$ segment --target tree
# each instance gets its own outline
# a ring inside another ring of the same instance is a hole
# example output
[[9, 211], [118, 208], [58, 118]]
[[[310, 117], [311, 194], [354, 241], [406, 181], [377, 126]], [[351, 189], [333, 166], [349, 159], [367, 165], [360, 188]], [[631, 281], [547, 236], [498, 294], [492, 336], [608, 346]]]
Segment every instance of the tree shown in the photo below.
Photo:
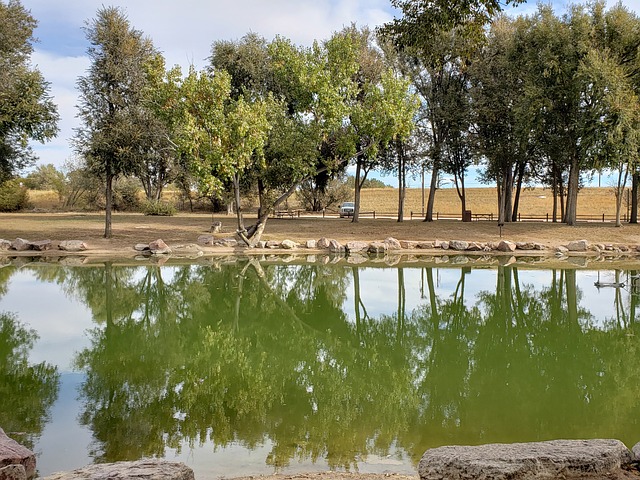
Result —
[[35, 158], [28, 142], [34, 140], [43, 143], [56, 135], [58, 118], [57, 109], [49, 94], [49, 85], [38, 70], [31, 66], [30, 57], [33, 50], [32, 43], [34, 42], [33, 31], [37, 25], [36, 21], [18, 0], [10, 0], [6, 3], [0, 0], [0, 183], [9, 179], [19, 170], [33, 163]]
[[122, 11], [114, 7], [105, 7], [98, 10], [96, 18], [87, 23], [86, 34], [91, 45], [87, 51], [92, 63], [85, 77], [80, 77], [77, 83], [80, 93], [79, 116], [84, 124], [75, 131], [74, 147], [93, 173], [105, 181], [105, 238], [112, 237], [112, 225], [113, 187], [115, 179], [121, 175], [134, 174], [149, 147], [147, 133], [149, 113], [144, 107], [144, 94], [147, 81], [146, 66], [155, 53], [152, 43], [140, 31], [133, 29]]

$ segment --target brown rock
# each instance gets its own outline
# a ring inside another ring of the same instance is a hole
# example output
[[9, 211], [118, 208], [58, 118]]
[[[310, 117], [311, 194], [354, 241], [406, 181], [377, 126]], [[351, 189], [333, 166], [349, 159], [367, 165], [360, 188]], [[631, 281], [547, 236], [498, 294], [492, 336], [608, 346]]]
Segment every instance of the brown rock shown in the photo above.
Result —
[[82, 241], [78, 240], [66, 240], [60, 242], [58, 246], [59, 249], [64, 251], [75, 252], [84, 251], [88, 249], [88, 247], [86, 243]]
[[394, 250], [398, 250], [402, 249], [402, 246], [400, 242], [396, 239], [392, 237], [387, 237], [384, 241], [388, 251]]
[[568, 243], [565, 247], [569, 250], [567, 251], [578, 252], [585, 252], [589, 249], [589, 244], [587, 240], [576, 240], [578, 241], [573, 241]]
[[154, 254], [168, 254], [172, 253], [171, 249], [169, 247], [161, 238], [157, 240], [149, 243], [149, 248], [153, 255]]
[[319, 239], [317, 243], [317, 247], [321, 249], [325, 249], [329, 248], [329, 245], [331, 240], [325, 237], [323, 237]]
[[[33, 478], [35, 474], [36, 464], [35, 454], [25, 447], [19, 444], [14, 440], [7, 436], [4, 431], [0, 428], [0, 467], [5, 467], [11, 465], [21, 465], [24, 467], [26, 478]], [[16, 473], [13, 469], [11, 473]]]
[[330, 252], [335, 253], [343, 253], [346, 251], [345, 246], [341, 244], [336, 240], [331, 240], [329, 246], [329, 248]]
[[501, 240], [498, 244], [496, 248], [497, 251], [506, 252], [514, 252], [516, 249], [516, 244], [512, 242], [505, 240]]
[[197, 240], [197, 243], [203, 245], [212, 245], [215, 238], [211, 235], [200, 235]]
[[52, 248], [52, 244], [51, 240], [40, 240], [42, 241], [37, 241], [31, 242], [31, 249], [37, 251], [44, 251], [49, 250]]
[[387, 246], [385, 243], [381, 242], [374, 242], [369, 245], [368, 252], [374, 254], [384, 254], [387, 250]]
[[20, 464], [13, 464], [0, 468], [0, 480], [27, 480], [26, 471], [24, 466]]

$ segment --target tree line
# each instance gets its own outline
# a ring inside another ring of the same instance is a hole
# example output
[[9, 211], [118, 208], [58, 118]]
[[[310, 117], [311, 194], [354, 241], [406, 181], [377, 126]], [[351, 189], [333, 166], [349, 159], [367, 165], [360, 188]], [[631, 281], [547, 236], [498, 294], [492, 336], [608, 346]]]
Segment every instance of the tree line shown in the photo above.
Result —
[[[360, 190], [373, 170], [396, 174], [399, 182], [398, 220], [402, 222], [406, 176], [423, 169], [432, 172], [425, 221], [432, 221], [439, 174], [452, 175], [464, 211], [466, 170], [480, 164], [483, 181], [498, 188], [498, 222], [516, 221], [522, 188], [535, 182], [549, 188], [554, 197], [553, 220], [575, 225], [579, 190], [587, 177], [603, 169], [618, 172], [615, 200], [618, 226], [624, 191], [630, 176], [633, 186], [631, 221], [637, 221], [638, 150], [640, 126], [638, 112], [640, 24], [637, 16], [620, 4], [607, 9], [604, 2], [573, 6], [560, 16], [549, 5], [540, 5], [535, 14], [513, 18], [501, 14], [501, 3], [488, 0], [456, 1], [391, 0], [403, 15], [375, 31], [352, 25], [309, 47], [300, 47], [280, 35], [270, 41], [251, 33], [236, 41], [214, 41], [205, 69], [169, 67], [150, 39], [133, 27], [121, 9], [103, 6], [85, 28], [91, 65], [78, 80], [80, 125], [71, 141], [85, 175], [98, 179], [105, 187], [105, 237], [110, 237], [114, 181], [130, 175], [140, 180], [148, 200], [158, 203], [164, 186], [172, 183], [222, 201], [236, 203], [237, 233], [250, 247], [259, 241], [269, 215], [300, 189], [319, 195], [350, 165], [355, 166], [353, 222], [358, 222]], [[8, 131], [2, 114], [0, 137], [9, 146], [19, 131], [23, 139], [46, 140], [55, 134], [56, 112], [48, 97], [48, 84], [39, 76], [40, 94], [32, 97], [41, 114], [33, 117], [30, 129], [18, 126]], [[0, 14], [16, 22], [3, 22], [3, 29], [21, 31], [12, 55], [27, 66], [34, 20], [16, 0], [0, 4]], [[26, 143], [10, 155], [0, 153], [6, 178], [32, 160]], [[248, 194], [258, 199], [258, 217], [246, 219], [241, 205]], [[0, 51], [3, 60], [12, 56]]]

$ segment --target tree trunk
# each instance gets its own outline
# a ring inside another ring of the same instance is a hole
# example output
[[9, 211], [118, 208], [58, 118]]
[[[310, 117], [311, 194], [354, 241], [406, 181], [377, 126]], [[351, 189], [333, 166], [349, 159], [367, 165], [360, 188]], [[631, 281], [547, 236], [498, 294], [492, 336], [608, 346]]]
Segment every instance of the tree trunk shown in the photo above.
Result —
[[564, 222], [568, 225], [572, 226], [576, 224], [577, 218], [577, 201], [579, 185], [579, 168], [577, 158], [573, 157], [571, 164], [569, 174], [566, 208], [564, 218]]
[[433, 221], [433, 212], [435, 200], [435, 195], [437, 187], [437, 181], [439, 170], [434, 163], [434, 167], [432, 173], [427, 204], [427, 208], [426, 215], [424, 221], [429, 222]]
[[629, 223], [636, 224], [638, 223], [638, 190], [640, 179], [640, 173], [636, 171], [632, 176], [631, 204], [630, 216]]
[[515, 198], [513, 204], [513, 209], [511, 217], [512, 222], [516, 222], [518, 219], [518, 214], [519, 202], [522, 186], [525, 167], [526, 169], [526, 165], [523, 161], [519, 168], [516, 188], [515, 191]]
[[398, 165], [399, 192], [398, 205], [398, 213], [397, 222], [403, 222], [404, 216], [404, 210], [406, 191], [406, 164], [403, 145], [398, 141], [396, 148], [398, 155], [399, 162]]
[[114, 176], [111, 172], [110, 166], [108, 163], [107, 170], [106, 180], [105, 195], [105, 225], [104, 238], [112, 238], [112, 217], [113, 195], [113, 186]]
[[616, 200], [615, 227], [622, 227], [621, 220], [621, 210], [622, 204], [624, 197], [628, 175], [628, 169], [624, 166], [622, 166], [619, 173], [618, 178], [616, 189]]
[[[368, 172], [366, 170], [363, 175], [362, 173], [363, 169], [360, 155], [356, 160], [356, 172], [354, 188], [354, 211], [352, 219], [352, 223], [356, 223], [359, 221], [360, 199], [361, 188], [366, 178]], [[362, 181], [360, 178], [362, 174]]]

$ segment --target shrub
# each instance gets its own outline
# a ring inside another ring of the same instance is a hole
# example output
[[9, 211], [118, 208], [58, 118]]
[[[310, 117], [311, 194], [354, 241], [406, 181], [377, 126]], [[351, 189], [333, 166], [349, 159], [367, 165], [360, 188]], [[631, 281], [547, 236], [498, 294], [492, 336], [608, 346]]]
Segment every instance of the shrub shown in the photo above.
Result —
[[0, 185], [0, 211], [5, 212], [14, 212], [29, 207], [29, 200], [27, 188], [22, 185], [18, 179], [8, 181]]
[[147, 201], [144, 205], [143, 210], [145, 215], [164, 216], [173, 216], [176, 212], [175, 207], [171, 204], [164, 202], [156, 201], [158, 202], [153, 202]]

